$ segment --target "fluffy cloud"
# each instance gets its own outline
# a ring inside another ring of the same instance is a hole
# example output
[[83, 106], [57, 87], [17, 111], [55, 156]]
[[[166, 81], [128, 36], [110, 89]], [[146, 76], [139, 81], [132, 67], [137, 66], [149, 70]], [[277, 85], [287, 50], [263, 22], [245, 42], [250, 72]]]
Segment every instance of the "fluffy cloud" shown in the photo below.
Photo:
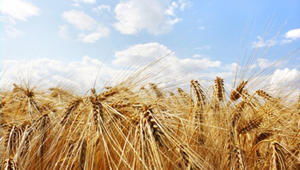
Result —
[[274, 73], [272, 74], [271, 79], [271, 85], [275, 88], [284, 88], [291, 87], [300, 88], [299, 86], [300, 82], [300, 73], [297, 69], [293, 69], [285, 68], [283, 69], [276, 69]]
[[298, 29], [293, 29], [288, 31], [288, 32], [285, 33], [285, 39], [282, 40], [281, 43], [284, 44], [290, 43], [300, 38], [300, 28], [296, 28]]
[[290, 30], [285, 34], [285, 38], [290, 39], [296, 39], [300, 38], [300, 28], [296, 29]]
[[29, 2], [27, 2], [23, 0], [1, 0], [0, 3], [0, 12], [11, 17], [18, 20], [26, 21], [28, 17], [35, 16], [39, 14], [39, 8], [36, 7], [36, 6]]
[[279, 67], [282, 63], [283, 65], [283, 61], [279, 62], [269, 61], [268, 59], [262, 58], [258, 58], [257, 61], [258, 67], [259, 65], [260, 69], [264, 69], [274, 67]]
[[293, 69], [286, 68], [282, 69], [276, 69], [272, 75], [270, 77], [270, 82], [267, 90], [268, 90], [275, 96], [280, 97], [285, 96], [289, 96], [286, 101], [289, 104], [290, 101], [294, 101], [298, 99], [299, 98], [300, 90], [300, 85], [299, 87], [300, 81], [300, 71], [296, 69]]
[[214, 79], [216, 75], [216, 71], [221, 69], [221, 61], [212, 61], [211, 59], [203, 57], [197, 58], [193, 57], [189, 58], [180, 58], [176, 56], [174, 52], [163, 45], [155, 42], [151, 42], [153, 43], [139, 44], [129, 47], [129, 48], [115, 53], [115, 59], [112, 61], [115, 66], [120, 67], [126, 68], [132, 70], [138, 69], [151, 64], [151, 66], [143, 72], [144, 77], [148, 77], [149, 81], [162, 83], [164, 87], [173, 86], [179, 84], [187, 84], [192, 79]]
[[105, 27], [101, 25], [93, 18], [88, 15], [82, 11], [76, 10], [71, 10], [69, 11], [65, 11], [63, 14], [63, 18], [68, 22], [73, 25], [77, 28], [82, 31], [89, 31], [87, 32], [83, 32], [79, 33], [78, 38], [79, 36], [79, 40], [85, 43], [94, 43], [101, 38], [104, 37], [108, 36], [110, 32], [109, 28]]
[[167, 0], [128, 0], [126, 1], [122, 1], [118, 4], [116, 6], [114, 10], [116, 17], [117, 21], [114, 25], [116, 29], [120, 31], [123, 34], [134, 34], [142, 30], [146, 30], [150, 33], [157, 34], [168, 32], [172, 29], [173, 25], [181, 20], [175, 15], [175, 10], [179, 8], [183, 10], [185, 5], [184, 5], [183, 1], [178, 2]]
[[69, 11], [65, 11], [63, 14], [63, 18], [67, 20], [67, 22], [68, 22], [76, 27], [81, 30], [93, 30], [97, 25], [97, 23], [93, 18], [86, 14], [82, 11], [75, 10], [71, 10]]
[[127, 66], [125, 65], [135, 66], [139, 66], [148, 64], [157, 60], [165, 57], [164, 62], [163, 64], [168, 65], [172, 65], [173, 68], [185, 70], [202, 69], [213, 67], [218, 67], [222, 64], [221, 63], [220, 61], [212, 61], [208, 58], [201, 57], [199, 58], [194, 57], [192, 58], [186, 58], [182, 59], [175, 56], [173, 51], [172, 51], [165, 46], [161, 44], [153, 42], [152, 43], [140, 44], [139, 44], [132, 46], [125, 50], [116, 52], [115, 54], [116, 58], [112, 62], [117, 65]]
[[167, 15], [172, 16], [176, 16], [175, 11], [178, 7], [179, 5], [174, 1], [173, 1], [170, 6], [169, 6], [165, 12]]
[[98, 40], [103, 37], [105, 37], [109, 35], [110, 31], [108, 28], [104, 27], [98, 26], [98, 29], [94, 32], [87, 34], [80, 34], [79, 37], [80, 40], [85, 43], [94, 43]]
[[23, 32], [16, 28], [17, 22], [17, 20], [22, 21], [27, 21], [28, 17], [35, 16], [39, 15], [39, 8], [32, 4], [23, 0], [0, 0], [0, 12], [4, 15], [0, 16], [0, 20], [3, 24], [4, 28], [4, 30], [8, 36], [14, 38], [18, 37], [23, 34]]
[[258, 36], [257, 39], [257, 41], [253, 42], [252, 45], [253, 48], [257, 48], [270, 47], [274, 46], [276, 43], [276, 41], [272, 39], [268, 40], [264, 40], [261, 36]]
[[113, 63], [117, 65], [121, 65], [126, 66], [124, 65], [138, 66], [148, 64], [160, 58], [172, 53], [172, 51], [170, 50], [165, 46], [158, 43], [149, 43], [145, 44], [139, 44], [132, 46], [125, 50], [116, 52], [115, 55], [116, 57]]
[[[86, 56], [80, 61], [66, 63], [56, 60], [44, 58], [28, 61], [4, 60], [1, 64], [1, 87], [3, 88], [8, 87], [12, 85], [12, 83], [23, 83], [27, 81], [27, 80], [34, 85], [47, 88], [59, 85], [71, 88], [77, 90], [77, 92], [83, 92], [94, 86], [94, 81], [101, 82], [113, 82], [114, 75], [118, 75], [121, 73], [117, 69], [113, 69], [104, 65], [100, 60], [94, 59]], [[103, 88], [103, 83], [99, 86]]]

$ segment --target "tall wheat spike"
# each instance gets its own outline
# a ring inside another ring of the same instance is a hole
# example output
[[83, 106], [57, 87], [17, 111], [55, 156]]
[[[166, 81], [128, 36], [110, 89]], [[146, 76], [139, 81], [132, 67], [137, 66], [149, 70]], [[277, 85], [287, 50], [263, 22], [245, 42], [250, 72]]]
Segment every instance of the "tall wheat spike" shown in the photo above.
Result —
[[244, 89], [248, 82], [249, 81], [241, 81], [241, 82], [236, 88], [236, 89], [231, 92], [230, 99], [233, 101], [235, 101], [239, 99]]

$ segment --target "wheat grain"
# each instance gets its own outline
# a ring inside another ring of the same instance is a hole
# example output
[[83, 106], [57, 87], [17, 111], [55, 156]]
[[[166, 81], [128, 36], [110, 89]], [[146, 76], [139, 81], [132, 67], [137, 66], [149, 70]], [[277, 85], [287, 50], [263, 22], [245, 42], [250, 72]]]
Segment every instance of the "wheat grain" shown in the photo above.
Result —
[[244, 89], [248, 82], [249, 81], [242, 81], [237, 87], [236, 89], [231, 92], [230, 99], [233, 101], [235, 101], [239, 99]]
[[224, 100], [224, 82], [222, 78], [220, 77], [216, 77], [215, 82], [215, 92], [214, 92], [216, 97], [218, 100], [218, 102], [220, 102]]

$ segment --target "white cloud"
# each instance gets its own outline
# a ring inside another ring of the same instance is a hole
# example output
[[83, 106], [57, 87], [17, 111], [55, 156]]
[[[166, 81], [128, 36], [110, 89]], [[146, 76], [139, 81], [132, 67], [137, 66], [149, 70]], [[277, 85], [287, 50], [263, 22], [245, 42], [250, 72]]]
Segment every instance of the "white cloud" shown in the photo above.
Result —
[[0, 20], [2, 23], [5, 31], [8, 37], [15, 38], [19, 37], [19, 36], [23, 35], [23, 32], [16, 27], [17, 23], [17, 20], [23, 21], [27, 21], [28, 17], [35, 16], [39, 15], [39, 11], [41, 10], [31, 3], [27, 2], [23, 0], [0, 0], [0, 12], [4, 15], [0, 16]]
[[80, 40], [85, 43], [93, 43], [100, 39], [100, 38], [105, 37], [109, 35], [110, 31], [108, 28], [99, 26], [97, 30], [94, 32], [87, 34], [80, 34], [79, 37]]
[[175, 14], [175, 10], [180, 6], [177, 4], [178, 3], [174, 1], [170, 3], [172, 4], [170, 5], [169, 6], [165, 12], [167, 15], [172, 16], [177, 16]]
[[36, 7], [36, 6], [29, 2], [27, 2], [23, 0], [1, 0], [0, 3], [0, 12], [11, 17], [18, 20], [26, 21], [28, 17], [35, 16], [37, 16], [39, 13], [39, 8]]
[[270, 69], [268, 68], [272, 69], [271, 68], [273, 69], [278, 68], [286, 64], [287, 64], [287, 60], [283, 60], [271, 61], [267, 59], [263, 58], [258, 58], [256, 62], [260, 69]]
[[285, 34], [285, 38], [290, 39], [294, 39], [292, 40], [300, 38], [300, 28], [296, 29], [290, 30]]
[[258, 65], [261, 69], [265, 69], [271, 67], [272, 66], [276, 66], [274, 65], [275, 63], [263, 58], [258, 58], [257, 61]]
[[115, 53], [116, 58], [112, 61], [115, 66], [120, 67], [124, 67], [134, 69], [140, 68], [149, 64], [154, 63], [159, 60], [161, 61], [152, 66], [146, 71], [144, 73], [145, 76], [153, 75], [153, 77], [149, 77], [155, 82], [167, 82], [167, 86], [171, 84], [185, 83], [190, 81], [192, 79], [200, 79], [215, 78], [216, 74], [212, 69], [216, 70], [220, 69], [221, 63], [220, 61], [213, 61], [208, 58], [204, 57], [200, 58], [178, 58], [173, 51], [169, 49], [165, 46], [159, 43], [153, 42], [154, 43], [139, 44], [129, 47], [129, 48]]
[[179, 8], [184, 9], [183, 2], [179, 5], [177, 1], [163, 0], [126, 0], [128, 1], [123, 1], [116, 5], [114, 10], [116, 17], [117, 22], [114, 24], [115, 28], [123, 34], [133, 34], [137, 33], [142, 30], [145, 30], [153, 34], [159, 34], [169, 32], [175, 24], [181, 20], [175, 15], [175, 10]]
[[183, 58], [185, 59], [174, 58], [174, 62], [173, 63], [174, 65], [178, 64], [178, 67], [182, 67], [182, 71], [186, 71], [185, 72], [189, 71], [198, 70], [198, 71], [210, 68], [217, 68], [221, 66], [221, 62], [219, 61], [213, 61], [208, 58], [192, 59], [194, 58]]
[[100, 5], [92, 9], [93, 11], [97, 13], [102, 13], [100, 12], [106, 11], [110, 12], [111, 11], [111, 7], [108, 5], [102, 5], [104, 4]]
[[63, 14], [63, 18], [67, 20], [67, 22], [68, 22], [76, 27], [81, 30], [93, 30], [97, 25], [97, 23], [93, 18], [86, 14], [82, 11], [75, 10], [71, 10], [69, 11], [65, 11]]
[[205, 58], [205, 55], [197, 54], [196, 54], [191, 57], [193, 58]]
[[285, 40], [284, 38], [281, 42], [281, 44], [287, 44], [292, 42], [300, 38], [300, 28], [296, 28], [298, 29], [293, 29], [288, 31], [288, 32], [285, 33]]
[[184, 11], [184, 10], [186, 6], [186, 4], [184, 0], [180, 0], [176, 1], [172, 1], [166, 10], [165, 13], [166, 14], [170, 16], [172, 16], [176, 17], [176, 10], [179, 9], [180, 11]]
[[117, 65], [126, 66], [130, 65], [131, 66], [139, 66], [148, 64], [164, 57], [165, 57], [163, 65], [170, 66], [175, 69], [184, 70], [195, 70], [199, 71], [203, 69], [215, 67], [220, 67], [221, 63], [220, 61], [213, 61], [208, 58], [204, 57], [198, 58], [193, 56], [192, 58], [179, 58], [174, 55], [174, 52], [169, 49], [165, 46], [155, 42], [151, 42], [153, 43], [139, 44], [132, 46], [125, 50], [119, 51], [115, 53], [116, 58], [113, 60], [113, 64]]
[[258, 36], [257, 39], [257, 41], [253, 42], [252, 45], [253, 48], [257, 48], [270, 47], [274, 46], [276, 43], [276, 41], [272, 39], [268, 40], [264, 40], [261, 36]]
[[102, 26], [93, 18], [88, 15], [82, 11], [76, 10], [73, 10], [69, 11], [65, 11], [63, 14], [63, 18], [67, 20], [66, 21], [73, 25], [77, 28], [82, 31], [89, 31], [87, 32], [82, 32], [78, 34], [79, 40], [85, 43], [94, 43], [101, 38], [104, 37], [108, 36], [110, 32], [109, 28]]
[[67, 63], [62, 62], [62, 61], [44, 58], [32, 60], [33, 61], [7, 60], [1, 60], [1, 88], [11, 87], [12, 83], [24, 83], [24, 80], [28, 80], [32, 85], [36, 85], [39, 87], [49, 88], [54, 86], [59, 85], [71, 88], [77, 90], [77, 92], [85, 92], [94, 85], [94, 81], [97, 80], [98, 86], [103, 87], [105, 82], [110, 82], [112, 83], [115, 76], [120, 74], [120, 70], [111, 68], [105, 65], [100, 60], [91, 58], [87, 56], [84, 56], [81, 61], [75, 61]]
[[96, 3], [96, 0], [72, 0], [77, 3], [80, 2], [85, 3], [92, 4]]
[[299, 91], [300, 77], [300, 73], [297, 69], [293, 69], [285, 68], [283, 69], [276, 69], [274, 73], [272, 74], [271, 79], [271, 84], [274, 89], [281, 89], [290, 87], [291, 88], [295, 88], [296, 91], [296, 87]]
[[148, 43], [146, 44], [139, 44], [132, 46], [125, 50], [116, 52], [115, 55], [116, 57], [113, 63], [119, 65], [124, 65], [122, 66], [128, 65], [132, 65], [136, 66], [148, 64], [160, 58], [172, 53], [173, 52], [166, 47], [165, 46], [158, 43]]

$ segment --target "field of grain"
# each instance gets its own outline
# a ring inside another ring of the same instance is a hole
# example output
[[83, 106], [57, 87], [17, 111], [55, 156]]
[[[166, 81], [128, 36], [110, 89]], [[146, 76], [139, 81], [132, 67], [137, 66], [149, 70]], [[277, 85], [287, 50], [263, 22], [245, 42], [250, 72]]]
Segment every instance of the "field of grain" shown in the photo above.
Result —
[[260, 89], [250, 92], [246, 86], [250, 83], [246, 80], [242, 80], [230, 92], [224, 88], [224, 80], [220, 77], [216, 77], [215, 82], [208, 88], [203, 87], [197, 80], [191, 80], [189, 89], [177, 88], [176, 92], [161, 88], [153, 83], [142, 84], [129, 79], [112, 87], [108, 87], [98, 90], [91, 88], [85, 95], [77, 95], [69, 91], [56, 87], [45, 90], [34, 88], [27, 84], [14, 84], [13, 90], [1, 90], [1, 112], [0, 153], [1, 169], [26, 169], [30, 170], [59, 169], [79, 169], [83, 170], [102, 169], [185, 169], [189, 170], [200, 169], [220, 170], [239, 169], [276, 169], [280, 170], [289, 169], [293, 170], [300, 169], [300, 100], [296, 99], [287, 104], [284, 98], [275, 97]]

